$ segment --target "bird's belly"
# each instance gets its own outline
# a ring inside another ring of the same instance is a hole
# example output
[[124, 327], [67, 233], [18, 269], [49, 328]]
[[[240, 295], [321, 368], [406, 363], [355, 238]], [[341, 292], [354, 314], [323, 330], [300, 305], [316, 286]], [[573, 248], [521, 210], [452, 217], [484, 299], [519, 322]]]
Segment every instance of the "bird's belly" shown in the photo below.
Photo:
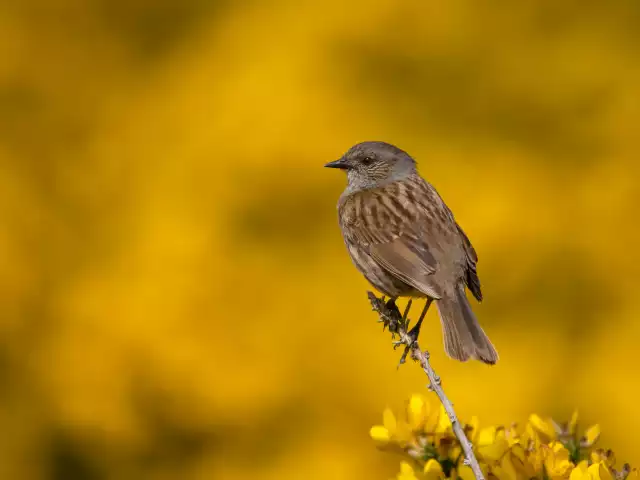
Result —
[[415, 297], [424, 297], [423, 293], [399, 279], [375, 262], [367, 252], [360, 248], [351, 244], [347, 244], [348, 250], [353, 262], [357, 268], [376, 289], [386, 295], [392, 297], [410, 296]]

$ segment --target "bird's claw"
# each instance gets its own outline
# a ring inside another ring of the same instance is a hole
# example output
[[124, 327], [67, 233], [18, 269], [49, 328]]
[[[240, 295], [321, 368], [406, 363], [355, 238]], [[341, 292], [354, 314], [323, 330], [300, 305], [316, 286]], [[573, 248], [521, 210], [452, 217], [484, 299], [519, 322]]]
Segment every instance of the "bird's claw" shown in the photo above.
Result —
[[412, 345], [417, 342], [420, 331], [420, 326], [421, 326], [418, 322], [407, 334], [410, 340]]
[[402, 354], [397, 367], [398, 368], [405, 363], [406, 363], [406, 359], [411, 350], [411, 347], [409, 346], [405, 346], [405, 348]]
[[372, 309], [379, 314], [379, 318], [378, 323], [383, 323], [383, 331], [388, 328], [392, 335], [392, 339], [396, 339], [396, 335], [400, 336], [399, 340], [392, 342], [394, 350], [401, 346], [405, 347], [398, 364], [398, 368], [405, 363], [417, 339], [419, 328], [415, 327], [405, 335], [401, 333], [406, 331], [408, 324], [408, 319], [406, 315], [402, 315], [393, 298], [388, 300], [383, 296], [379, 298], [371, 292], [368, 292], [368, 297], [372, 305]]
[[384, 296], [378, 298], [372, 292], [368, 292], [368, 297], [372, 305], [372, 309], [378, 313], [380, 318], [379, 318], [378, 322], [383, 323], [383, 331], [388, 328], [392, 334], [398, 333], [402, 320], [402, 316], [396, 304], [394, 299], [385, 300]]
[[398, 330], [398, 324], [397, 320], [381, 312], [379, 312], [381, 316], [378, 322], [383, 324], [383, 332], [388, 328], [390, 332], [394, 335]]

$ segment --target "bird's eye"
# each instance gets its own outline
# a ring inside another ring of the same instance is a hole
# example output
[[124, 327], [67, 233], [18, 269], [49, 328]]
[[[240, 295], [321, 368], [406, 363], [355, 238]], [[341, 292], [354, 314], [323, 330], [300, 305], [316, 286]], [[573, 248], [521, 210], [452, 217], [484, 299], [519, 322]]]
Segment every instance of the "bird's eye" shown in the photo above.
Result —
[[374, 161], [374, 159], [372, 157], [368, 156], [363, 158], [362, 163], [365, 165], [371, 165]]

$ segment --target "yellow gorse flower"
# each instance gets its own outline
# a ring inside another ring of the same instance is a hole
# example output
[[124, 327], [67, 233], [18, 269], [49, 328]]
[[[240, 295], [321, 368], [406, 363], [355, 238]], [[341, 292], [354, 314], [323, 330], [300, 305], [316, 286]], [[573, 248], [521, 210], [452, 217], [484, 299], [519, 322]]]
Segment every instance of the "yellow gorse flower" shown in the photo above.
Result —
[[561, 442], [553, 441], [548, 445], [544, 445], [541, 447], [544, 454], [544, 468], [548, 476], [553, 480], [567, 478], [570, 472], [575, 466], [570, 460], [570, 454], [566, 447]]
[[418, 480], [413, 469], [411, 465], [406, 462], [401, 462], [400, 469], [400, 473], [396, 476], [397, 480]]
[[[475, 416], [463, 427], [471, 442], [486, 478], [492, 477], [498, 480], [638, 480], [638, 472], [625, 464], [617, 471], [615, 455], [612, 451], [594, 448], [601, 434], [599, 425], [591, 426], [580, 435], [578, 425], [578, 415], [575, 411], [570, 420], [563, 424], [533, 414], [522, 428], [515, 424], [507, 428], [496, 426], [480, 428], [478, 420]], [[416, 394], [409, 398], [404, 416], [397, 416], [389, 408], [384, 411], [382, 424], [372, 427], [370, 434], [380, 447], [403, 451], [409, 461], [402, 461], [397, 480], [440, 480], [449, 479], [474, 480], [473, 472], [464, 463], [460, 444], [453, 434], [450, 421], [442, 406], [434, 408], [424, 396]]]

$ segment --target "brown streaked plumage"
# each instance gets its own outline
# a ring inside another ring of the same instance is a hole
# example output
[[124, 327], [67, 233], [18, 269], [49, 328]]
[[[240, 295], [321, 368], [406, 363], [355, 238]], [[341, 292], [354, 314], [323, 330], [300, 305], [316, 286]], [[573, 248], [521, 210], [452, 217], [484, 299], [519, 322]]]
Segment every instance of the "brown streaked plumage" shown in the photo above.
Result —
[[[356, 267], [377, 290], [394, 299], [402, 296], [425, 297], [436, 301], [443, 328], [445, 351], [453, 358], [463, 361], [474, 358], [493, 365], [498, 359], [497, 352], [480, 326], [465, 295], [465, 285], [479, 301], [483, 298], [476, 269], [477, 255], [468, 238], [456, 222], [451, 212], [433, 187], [418, 174], [414, 160], [405, 152], [392, 145], [382, 142], [365, 142], [354, 146], [340, 159], [325, 166], [346, 170], [349, 184], [338, 202], [339, 223], [349, 253]], [[413, 333], [417, 336], [420, 326], [419, 321]]]

